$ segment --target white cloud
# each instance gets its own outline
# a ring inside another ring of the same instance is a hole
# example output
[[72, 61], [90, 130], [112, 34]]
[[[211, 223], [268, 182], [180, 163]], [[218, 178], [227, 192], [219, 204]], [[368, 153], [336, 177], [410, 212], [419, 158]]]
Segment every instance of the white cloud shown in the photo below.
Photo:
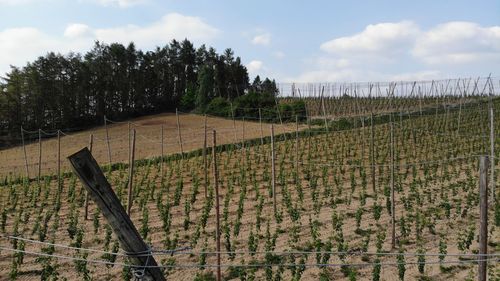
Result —
[[90, 1], [95, 2], [103, 6], [119, 6], [117, 7], [125, 8], [137, 5], [142, 4], [146, 2], [146, 0], [83, 0], [86, 1]]
[[410, 20], [393, 23], [382, 23], [369, 25], [361, 32], [348, 36], [335, 38], [320, 45], [321, 54], [305, 60], [304, 71], [296, 77], [288, 78], [289, 81], [309, 81], [313, 82], [326, 81], [358, 81], [391, 80], [424, 80], [455, 76], [466, 76], [485, 75], [496, 70], [500, 64], [500, 26], [494, 26], [484, 27], [476, 23], [468, 22], [448, 22], [423, 30]]
[[251, 42], [253, 43], [251, 44], [257, 45], [268, 46], [271, 42], [271, 34], [269, 33], [264, 33], [262, 34], [261, 34], [254, 36]]
[[90, 27], [84, 24], [74, 23], [76, 24], [71, 24], [67, 26], [64, 32], [64, 36], [70, 38], [74, 38], [86, 36], [91, 35], [91, 31]]
[[119, 42], [124, 43], [134, 41], [138, 46], [147, 47], [155, 45], [164, 44], [175, 38], [180, 39], [188, 38], [193, 41], [198, 42], [205, 42], [210, 41], [218, 35], [220, 31], [206, 23], [201, 18], [188, 16], [176, 13], [172, 13], [165, 16], [160, 20], [148, 26], [141, 27], [134, 25], [130, 25], [113, 28], [96, 29], [94, 32], [97, 39], [106, 42]]
[[482, 61], [495, 60], [500, 62], [500, 26], [483, 27], [475, 23], [467, 22], [449, 22], [437, 26], [422, 34], [418, 39], [412, 51], [413, 55], [418, 58], [429, 64], [464, 64]]
[[251, 60], [246, 66], [248, 71], [251, 76], [259, 75], [259, 72], [263, 70], [264, 70], [264, 65], [262, 61], [258, 60]]
[[165, 16], [158, 21], [145, 26], [130, 25], [111, 28], [92, 28], [84, 24], [78, 23], [69, 24], [63, 34], [57, 35], [48, 34], [34, 27], [11, 28], [0, 30], [0, 77], [9, 70], [9, 65], [21, 66], [50, 51], [65, 53], [72, 51], [77, 52], [83, 52], [89, 50], [97, 39], [105, 43], [117, 42], [125, 44], [134, 41], [138, 47], [147, 49], [159, 45], [166, 44], [174, 38], [180, 40], [187, 38], [195, 43], [208, 42], [215, 38], [220, 31], [199, 18], [172, 13]]
[[320, 49], [328, 53], [340, 55], [357, 53], [355, 54], [365, 53], [372, 55], [389, 55], [392, 53], [404, 51], [406, 49], [411, 45], [419, 33], [419, 28], [412, 22], [406, 21], [395, 23], [381, 23], [367, 26], [362, 32], [351, 36], [337, 38], [321, 44]]
[[88, 42], [88, 43], [78, 39], [72, 40], [67, 40], [50, 36], [35, 28], [28, 27], [24, 28], [11, 28], [0, 32], [0, 76], [3, 76], [4, 73], [9, 70], [9, 65], [23, 66], [28, 62], [50, 51], [59, 52], [79, 51], [85, 48], [89, 48], [92, 44], [92, 42]]

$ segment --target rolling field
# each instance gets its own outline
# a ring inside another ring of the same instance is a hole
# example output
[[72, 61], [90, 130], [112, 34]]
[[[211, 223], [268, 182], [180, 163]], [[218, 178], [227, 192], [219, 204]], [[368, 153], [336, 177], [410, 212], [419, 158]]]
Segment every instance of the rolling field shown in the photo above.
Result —
[[[130, 128], [136, 130], [136, 142], [135, 159], [141, 159], [161, 156], [161, 129], [163, 124], [163, 149], [164, 155], [179, 153], [181, 149], [177, 125], [176, 115], [167, 113], [138, 118], [131, 120]], [[61, 134], [61, 163], [63, 171], [69, 171], [69, 163], [64, 158], [89, 144], [90, 134], [93, 134], [93, 155], [100, 164], [109, 164], [107, 139], [105, 127], [103, 126], [68, 135]], [[262, 131], [258, 120], [252, 119], [253, 122], [238, 120], [233, 123], [233, 120], [214, 117], [207, 117], [207, 132], [216, 129], [219, 133], [219, 143], [224, 144], [238, 142], [244, 139], [258, 138], [270, 135], [269, 124], [262, 124]], [[179, 120], [183, 153], [202, 148], [204, 141], [204, 116], [192, 114], [179, 114]], [[129, 144], [128, 122], [121, 122], [117, 123], [109, 122], [108, 133], [111, 155], [111, 163], [127, 163], [129, 155]], [[0, 177], [26, 175], [24, 152], [21, 145], [10, 149], [0, 150]], [[50, 132], [52, 137], [42, 141], [42, 158], [41, 175], [56, 174], [58, 160], [57, 155], [58, 145], [56, 132]], [[27, 159], [30, 178], [36, 178], [38, 174], [39, 151], [38, 132], [25, 133]], [[275, 124], [276, 133], [295, 131], [295, 124], [287, 124], [281, 125]], [[45, 138], [51, 136], [42, 135]]]
[[[371, 280], [378, 274], [381, 280], [399, 280], [403, 274], [405, 280], [475, 280], [477, 275], [477, 259], [479, 224], [478, 156], [489, 152], [487, 104], [479, 103], [459, 109], [425, 115], [418, 114], [394, 115], [392, 126], [381, 115], [373, 117], [376, 124], [372, 128], [369, 117], [365, 118], [364, 127], [345, 130], [318, 128], [301, 133], [298, 140], [276, 136], [276, 207], [273, 206], [272, 185], [271, 147], [269, 143], [217, 152], [219, 174], [223, 278], [229, 280]], [[129, 278], [125, 256], [111, 230], [94, 204], [90, 205], [89, 217], [86, 221], [82, 212], [86, 193], [74, 175], [69, 175], [59, 187], [56, 179], [46, 178], [40, 183], [13, 183], [1, 188], [1, 208], [0, 277], [16, 276], [20, 280], [30, 280], [42, 275], [73, 280], [120, 280]], [[207, 197], [205, 197], [204, 159], [200, 156], [166, 161], [161, 175], [159, 163], [151, 161], [136, 167], [133, 185], [132, 220], [143, 237], [150, 245], [168, 280], [191, 280], [215, 272], [215, 218], [212, 156], [208, 157]], [[493, 203], [489, 209], [489, 274], [491, 281], [500, 278], [498, 221]], [[105, 174], [122, 203], [126, 205], [127, 169], [123, 167]], [[391, 185], [394, 181], [395, 246], [391, 241]], [[234, 136], [218, 132], [218, 144]], [[173, 255], [154, 251], [166, 249], [181, 249]], [[51, 256], [15, 253], [16, 249], [24, 252], [47, 253]], [[500, 118], [495, 118], [495, 131], [499, 130]], [[192, 116], [194, 124], [199, 124], [200, 117]], [[495, 101], [495, 109], [500, 109], [500, 104]], [[110, 128], [117, 130], [125, 124]], [[391, 146], [391, 133], [395, 142]], [[495, 141], [496, 152], [500, 147]]]

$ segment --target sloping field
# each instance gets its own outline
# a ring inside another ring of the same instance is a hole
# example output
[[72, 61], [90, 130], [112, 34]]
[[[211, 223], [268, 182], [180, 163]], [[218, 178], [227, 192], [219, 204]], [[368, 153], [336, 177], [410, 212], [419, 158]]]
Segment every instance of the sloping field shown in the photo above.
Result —
[[[477, 275], [479, 220], [479, 173], [478, 156], [488, 148], [481, 135], [487, 130], [488, 120], [483, 107], [467, 111], [425, 116], [413, 115], [392, 124], [383, 123], [373, 127], [336, 131], [281, 141], [275, 143], [276, 206], [273, 207], [271, 146], [266, 144], [216, 153], [219, 172], [222, 275], [224, 280], [473, 280]], [[124, 277], [126, 257], [98, 208], [91, 202], [88, 220], [84, 218], [85, 190], [74, 175], [67, 175], [59, 187], [56, 179], [48, 178], [40, 182], [11, 183], [0, 189], [0, 280], [6, 280], [10, 275], [22, 280], [37, 280], [41, 275], [60, 280], [131, 280]], [[189, 249], [172, 255], [159, 252], [154, 254], [168, 280], [194, 280], [196, 275], [214, 273], [216, 263], [216, 218], [212, 155], [208, 155], [207, 198], [205, 194], [204, 161], [202, 156], [166, 160], [162, 171], [158, 163], [148, 163], [137, 167], [133, 182], [131, 218], [141, 235], [154, 250]], [[500, 270], [498, 261], [500, 234], [493, 204], [489, 209], [488, 280], [498, 280]], [[127, 204], [127, 168], [121, 167], [105, 175], [123, 205]], [[230, 141], [233, 136], [231, 132], [219, 136]], [[498, 116], [495, 120], [495, 130], [500, 131]], [[390, 228], [394, 209], [394, 234]], [[495, 151], [500, 151], [500, 144], [495, 141]], [[395, 237], [394, 247], [391, 240], [392, 233]], [[394, 196], [391, 202], [392, 181]]]
[[[182, 139], [182, 148], [184, 152], [202, 148], [204, 141], [204, 116], [192, 114], [183, 114], [179, 115], [181, 138], [178, 134], [176, 114], [167, 113], [138, 118], [130, 121], [130, 128], [136, 130], [136, 148], [135, 159], [142, 159], [161, 155], [161, 129], [163, 124], [163, 141], [164, 155], [181, 152], [180, 138]], [[210, 135], [214, 128], [218, 133], [218, 143], [223, 144], [239, 142], [243, 139], [257, 138], [270, 135], [270, 125], [257, 122], [239, 121], [213, 117], [207, 117], [207, 130]], [[93, 154], [101, 166], [109, 163], [108, 149], [105, 126], [100, 126], [92, 129], [61, 137], [61, 163], [63, 171], [70, 169], [65, 157], [89, 144], [90, 135], [93, 134]], [[110, 123], [108, 127], [108, 132], [112, 163], [128, 162], [129, 146], [128, 122]], [[17, 175], [25, 175], [25, 164], [23, 148], [21, 146], [0, 151], [0, 176], [3, 177], [10, 174]], [[57, 136], [42, 141], [41, 175], [57, 173]], [[38, 133], [27, 133], [25, 138], [32, 143], [26, 145], [26, 151], [30, 178], [37, 178], [39, 155]], [[295, 130], [295, 124], [275, 125], [275, 134]], [[211, 136], [208, 140], [210, 146]]]

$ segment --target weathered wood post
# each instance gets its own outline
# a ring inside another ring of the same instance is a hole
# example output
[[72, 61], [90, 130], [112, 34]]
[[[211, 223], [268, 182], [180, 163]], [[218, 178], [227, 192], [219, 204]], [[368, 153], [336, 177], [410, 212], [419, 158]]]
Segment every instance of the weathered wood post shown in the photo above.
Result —
[[394, 146], [394, 133], [393, 116], [391, 112], [390, 117], [390, 133], [391, 147], [390, 151], [391, 161], [390, 184], [391, 185], [390, 189], [391, 195], [391, 230], [392, 228], [391, 237], [391, 241], [392, 249], [394, 249], [396, 245], [395, 222], [395, 193], [394, 180], [395, 182], [394, 176], [395, 164], [394, 157], [395, 159], [394, 153], [395, 155]]
[[68, 157], [73, 170], [101, 211], [103, 215], [113, 230], [120, 243], [123, 250], [128, 253], [131, 265], [139, 274], [143, 270], [145, 280], [163, 281], [166, 280], [161, 271], [155, 259], [151, 254], [151, 250], [146, 244], [140, 236], [136, 228], [127, 214], [96, 161], [95, 161], [87, 147]]
[[495, 170], [495, 144], [494, 123], [494, 110], [493, 105], [491, 100], [490, 102], [490, 160], [489, 158], [490, 164], [490, 178], [491, 198], [492, 202], [495, 202], [496, 197], [495, 190], [495, 178], [494, 174]]
[[271, 185], [272, 185], [273, 205], [274, 211], [276, 214], [277, 207], [276, 202], [276, 198], [275, 179], [275, 152], [274, 133], [274, 127], [272, 123], [271, 125], [271, 166], [272, 164], [271, 175], [272, 180]]
[[370, 155], [371, 175], [372, 187], [374, 194], [378, 194], [376, 192], [376, 180], [375, 155], [374, 136], [374, 134], [373, 113], [371, 113], [370, 118]]
[[[107, 147], [108, 153], [108, 157], [109, 165], [113, 164], [112, 163], [111, 151], [109, 137], [109, 133], [107, 123], [107, 119], [105, 115], [104, 118], [104, 122], [106, 138]], [[130, 146], [130, 141], [129, 144]]]
[[296, 136], [295, 143], [295, 159], [296, 157], [295, 166], [295, 170], [297, 179], [298, 179], [299, 171], [299, 132], [298, 115], [296, 115], [295, 118], [296, 127], [295, 138]]
[[489, 161], [488, 156], [480, 156], [480, 177], [479, 181], [480, 209], [480, 221], [479, 238], [478, 273], [478, 281], [487, 281], [487, 255], [487, 247], [488, 225], [488, 171]]
[[[86, 196], [84, 206], [85, 211], [84, 212], [84, 217], [86, 221], [88, 218], [88, 210], [90, 198], [88, 190], [86, 190]], [[93, 146], [93, 134], [90, 134], [89, 139], [89, 143], [88, 147], [90, 154], [92, 154]]]
[[184, 152], [183, 147], [181, 131], [180, 126], [180, 122], [179, 117], [178, 110], [176, 107], [176, 113], [177, 125], [178, 137], [180, 149], [181, 157], [184, 158], [183, 153]]
[[217, 159], [216, 148], [217, 144], [216, 139], [216, 132], [217, 131], [213, 130], [213, 145], [212, 149], [213, 161], [213, 171], [214, 181], [216, 205], [216, 241], [217, 263], [217, 281], [222, 281], [221, 270], [221, 255], [220, 250], [221, 252], [220, 231], [220, 210], [219, 187], [218, 174]]
[[130, 150], [129, 167], [128, 190], [127, 212], [128, 215], [130, 215], [131, 209], [133, 202], [133, 178], [134, 170], [135, 150], [135, 145], [136, 131], [134, 128], [132, 131], [132, 142], [130, 147], [129, 148]]
[[160, 156], [160, 173], [161, 183], [163, 183], [164, 172], [163, 171], [164, 153], [164, 126], [162, 123], [161, 128], [161, 132], [160, 137], [161, 139], [160, 143], [161, 147]]
[[234, 138], [234, 142], [236, 145], [237, 141], [237, 130], [235, 120], [235, 115], [233, 109], [232, 102], [230, 102], [230, 106], [231, 116], [233, 123]]
[[207, 153], [207, 116], [205, 113], [204, 124], [204, 142], [203, 149], [202, 154], [203, 152], [204, 173], [204, 190], [205, 198], [209, 197], [208, 196], [208, 172]]
[[25, 143], [24, 136], [24, 131], [22, 125], [21, 128], [21, 132], [22, 142], [24, 157], [25, 165], [25, 169], [26, 177], [29, 181], [29, 174], [28, 161], [27, 156]]
[[39, 137], [38, 141], [39, 147], [39, 151], [38, 168], [38, 183], [40, 183], [41, 177], [41, 168], [42, 162], [41, 164], [42, 156], [42, 148], [41, 133], [41, 129], [39, 129], [38, 132]]
[[60, 130], [58, 130], [57, 133], [57, 168], [58, 186], [58, 191], [61, 187], [61, 149]]
[[263, 145], [264, 144], [263, 139], [263, 128], [262, 123], [261, 108], [258, 109], [259, 113], [259, 117], [260, 131], [261, 145]]

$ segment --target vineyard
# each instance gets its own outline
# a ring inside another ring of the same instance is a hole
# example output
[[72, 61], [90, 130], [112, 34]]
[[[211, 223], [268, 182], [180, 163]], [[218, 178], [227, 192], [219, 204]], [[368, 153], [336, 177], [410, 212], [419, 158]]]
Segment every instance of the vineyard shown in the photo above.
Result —
[[[200, 143], [187, 149], [191, 152], [174, 154], [180, 144], [173, 141], [175, 148], [161, 156], [156, 142], [152, 153], [140, 155], [134, 169], [131, 217], [140, 234], [152, 249], [143, 255], [153, 255], [168, 280], [215, 280], [215, 272], [221, 268], [223, 280], [476, 280], [478, 273], [478, 263], [486, 260], [489, 280], [500, 280], [500, 207], [494, 197], [498, 173], [500, 142], [496, 141], [500, 127], [500, 100], [494, 96], [493, 79], [488, 78], [480, 84], [457, 82], [457, 88], [445, 86], [449, 81], [425, 83], [434, 93], [418, 96], [425, 88], [410, 82], [397, 96], [396, 83], [380, 88], [378, 96], [367, 95], [378, 88], [371, 86], [364, 88], [364, 94], [326, 98], [323, 87], [316, 87], [317, 96], [301, 93], [308, 111], [301, 122], [267, 124], [265, 120], [227, 121], [227, 132], [212, 126], [191, 137]], [[39, 276], [44, 280], [134, 280], [134, 270], [128, 263], [129, 253], [122, 251], [118, 239], [95, 204], [91, 202], [87, 219], [84, 210], [86, 191], [74, 173], [64, 173], [60, 178], [50, 169], [41, 178], [25, 178], [21, 159], [20, 168], [6, 177], [0, 188], [0, 275], [2, 280], [30, 280]], [[479, 190], [480, 156], [493, 156], [489, 170], [488, 255], [479, 255], [480, 201]], [[126, 206], [129, 167], [126, 163], [127, 151], [121, 151], [120, 164], [109, 165], [105, 147], [98, 161], [120, 201]], [[217, 252], [216, 205], [220, 200], [220, 228], [221, 250]], [[215, 199], [214, 163], [217, 163], [219, 200]], [[208, 137], [208, 153], [202, 153], [204, 132]], [[212, 147], [213, 130], [217, 131], [217, 147]], [[342, 94], [355, 92], [356, 87], [346, 87]], [[80, 147], [73, 147], [73, 152], [87, 145], [85, 140]], [[22, 157], [20, 148], [16, 148], [18, 157]], [[174, 132], [169, 140], [177, 138]], [[217, 264], [218, 254], [222, 264]]]

